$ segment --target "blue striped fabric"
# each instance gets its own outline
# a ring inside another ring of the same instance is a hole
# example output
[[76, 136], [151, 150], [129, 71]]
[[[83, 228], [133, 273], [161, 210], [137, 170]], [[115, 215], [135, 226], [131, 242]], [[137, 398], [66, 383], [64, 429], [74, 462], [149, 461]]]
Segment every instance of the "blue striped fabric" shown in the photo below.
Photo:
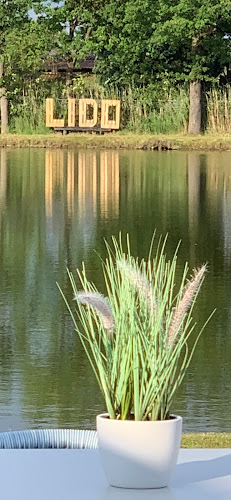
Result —
[[37, 429], [35, 430], [29, 430], [6, 432], [0, 433], [0, 449], [21, 449], [38, 448], [42, 449], [49, 448], [64, 448], [93, 449], [98, 448], [97, 432], [90, 430], [60, 429]]

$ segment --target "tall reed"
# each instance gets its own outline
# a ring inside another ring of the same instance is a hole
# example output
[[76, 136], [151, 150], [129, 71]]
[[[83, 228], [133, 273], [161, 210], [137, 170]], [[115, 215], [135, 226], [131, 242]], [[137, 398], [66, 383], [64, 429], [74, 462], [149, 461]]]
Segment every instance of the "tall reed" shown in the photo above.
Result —
[[116, 98], [121, 100], [121, 127], [136, 132], [141, 132], [166, 133], [186, 131], [189, 111], [189, 99], [188, 92], [183, 88], [168, 88], [164, 90], [162, 86], [150, 84], [148, 87], [138, 87], [130, 85], [124, 88], [119, 88], [115, 85], [100, 85], [95, 77], [86, 79], [80, 76], [74, 80], [73, 91], [73, 96], [77, 98], [88, 97], [98, 100], [105, 98], [107, 99]]
[[[163, 87], [160, 83], [156, 84], [151, 83], [145, 87], [138, 87], [131, 85], [121, 88], [114, 85], [101, 85], [95, 76], [87, 77], [81, 75], [74, 77], [71, 95], [77, 99], [90, 97], [97, 100], [114, 98], [121, 99], [121, 129], [142, 133], [159, 133], [187, 132], [189, 105], [189, 94], [186, 87], [172, 86]], [[48, 80], [39, 77], [36, 81], [25, 82], [24, 87], [16, 95], [12, 95], [10, 99], [10, 131], [21, 133], [42, 133], [50, 131], [45, 127], [45, 97], [55, 97], [55, 107], [57, 116], [67, 118], [67, 90], [65, 82], [61, 80]], [[231, 133], [231, 87], [228, 85], [222, 88], [214, 87], [205, 94], [206, 111], [204, 115], [204, 129], [209, 132], [220, 133]]]
[[215, 88], [206, 94], [207, 108], [207, 130], [212, 132], [219, 133], [231, 133], [231, 88], [229, 85], [221, 89], [217, 89]]

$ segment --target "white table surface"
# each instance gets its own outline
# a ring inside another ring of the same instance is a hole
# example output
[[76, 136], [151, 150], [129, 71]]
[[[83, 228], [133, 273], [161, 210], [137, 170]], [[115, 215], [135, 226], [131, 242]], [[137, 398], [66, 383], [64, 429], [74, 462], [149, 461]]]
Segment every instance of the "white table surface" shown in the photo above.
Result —
[[127, 490], [108, 486], [104, 473], [101, 467], [98, 450], [64, 450], [60, 449], [50, 450], [0, 450], [0, 499], [7, 500], [124, 500], [231, 500], [231, 449], [220, 449], [180, 450], [178, 462], [169, 487], [156, 490]]

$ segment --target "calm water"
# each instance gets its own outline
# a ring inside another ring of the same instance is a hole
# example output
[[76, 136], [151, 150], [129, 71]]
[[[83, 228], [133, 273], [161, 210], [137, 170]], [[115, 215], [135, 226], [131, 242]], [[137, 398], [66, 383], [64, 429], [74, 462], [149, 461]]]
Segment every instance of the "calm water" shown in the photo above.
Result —
[[141, 257], [146, 256], [153, 231], [157, 230], [157, 235], [169, 233], [167, 251], [171, 258], [178, 241], [182, 240], [179, 255], [179, 275], [186, 259], [192, 267], [209, 262], [209, 270], [195, 314], [199, 325], [216, 306], [217, 312], [200, 341], [192, 363], [171, 410], [184, 416], [184, 431], [230, 431], [231, 387], [231, 153], [137, 152], [83, 152], [55, 150], [1, 150], [0, 183], [0, 366], [0, 430], [46, 427], [66, 427], [95, 428], [95, 414], [104, 410], [104, 404], [56, 285], [57, 281], [67, 295], [71, 294], [66, 272], [67, 267], [73, 271], [85, 261], [89, 276], [102, 289], [101, 263], [97, 254], [105, 256], [104, 239], [121, 231], [130, 234], [133, 253]]

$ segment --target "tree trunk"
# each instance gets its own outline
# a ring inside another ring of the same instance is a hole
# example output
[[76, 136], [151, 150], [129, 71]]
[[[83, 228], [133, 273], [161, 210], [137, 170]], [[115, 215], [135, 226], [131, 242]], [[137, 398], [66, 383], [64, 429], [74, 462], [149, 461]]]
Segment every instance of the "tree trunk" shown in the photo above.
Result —
[[202, 108], [201, 99], [201, 94], [202, 88], [201, 81], [193, 81], [195, 82], [190, 82], [190, 103], [189, 118], [188, 133], [191, 134], [199, 134], [201, 131], [201, 106]]
[[[4, 134], [8, 132], [8, 101], [6, 95], [6, 89], [5, 87], [1, 87], [0, 90], [0, 97], [1, 117], [1, 134]], [[3, 62], [0, 62], [0, 78], [2, 78], [4, 74], [4, 67]]]

